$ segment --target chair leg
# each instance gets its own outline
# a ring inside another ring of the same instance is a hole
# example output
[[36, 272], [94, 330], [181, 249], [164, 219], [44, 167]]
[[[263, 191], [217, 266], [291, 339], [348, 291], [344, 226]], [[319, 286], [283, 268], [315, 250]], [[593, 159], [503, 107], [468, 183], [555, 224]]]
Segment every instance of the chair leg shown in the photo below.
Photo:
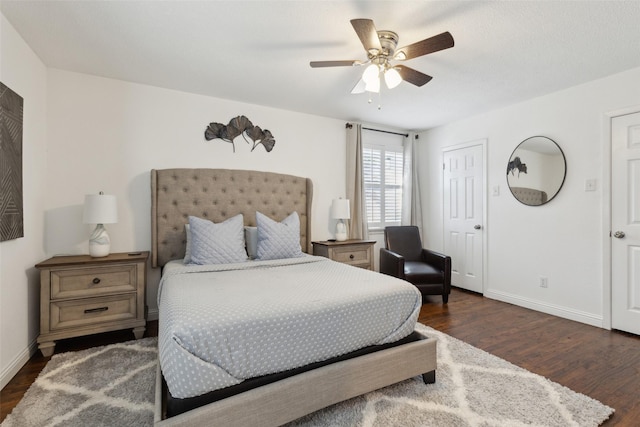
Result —
[[447, 304], [448, 302], [449, 294], [443, 294], [442, 299], [443, 297], [443, 304]]

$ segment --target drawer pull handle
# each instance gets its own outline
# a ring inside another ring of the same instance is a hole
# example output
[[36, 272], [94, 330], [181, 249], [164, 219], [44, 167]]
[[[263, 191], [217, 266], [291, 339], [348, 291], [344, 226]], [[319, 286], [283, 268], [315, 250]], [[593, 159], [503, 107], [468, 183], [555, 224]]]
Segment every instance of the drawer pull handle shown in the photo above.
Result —
[[83, 310], [85, 314], [96, 313], [106, 311], [108, 310], [108, 307], [100, 307], [96, 308]]
[[350, 256], [350, 259], [354, 259], [355, 258], [353, 254], [350, 254], [349, 258]]
[[96, 279], [95, 277], [92, 281], [93, 284], [98, 284], [102, 281], [100, 279], [96, 277]]

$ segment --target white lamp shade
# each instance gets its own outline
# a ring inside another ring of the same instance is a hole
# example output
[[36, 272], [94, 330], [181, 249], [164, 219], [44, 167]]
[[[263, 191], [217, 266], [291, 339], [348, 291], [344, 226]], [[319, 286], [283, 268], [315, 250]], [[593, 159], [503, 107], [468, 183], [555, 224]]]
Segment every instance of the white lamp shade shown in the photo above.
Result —
[[365, 83], [369, 84], [373, 84], [375, 80], [379, 80], [379, 69], [378, 65], [374, 64], [370, 64], [370, 65], [366, 67], [365, 71], [363, 72], [362, 79]]
[[348, 199], [334, 199], [332, 202], [331, 211], [331, 215], [333, 219], [350, 219], [350, 204]]
[[86, 195], [85, 198], [83, 218], [83, 222], [87, 224], [109, 224], [118, 222], [116, 197], [114, 195], [96, 194]]
[[402, 78], [398, 71], [394, 68], [389, 68], [389, 69], [385, 71], [384, 75], [385, 81], [386, 84], [389, 89], [392, 89], [399, 85], [402, 81]]
[[378, 93], [380, 92], [380, 82], [379, 78], [375, 77], [377, 78], [366, 83], [365, 90], [369, 92]]
[[352, 89], [351, 94], [357, 94], [364, 93], [366, 89], [366, 84], [362, 78], [361, 78]]

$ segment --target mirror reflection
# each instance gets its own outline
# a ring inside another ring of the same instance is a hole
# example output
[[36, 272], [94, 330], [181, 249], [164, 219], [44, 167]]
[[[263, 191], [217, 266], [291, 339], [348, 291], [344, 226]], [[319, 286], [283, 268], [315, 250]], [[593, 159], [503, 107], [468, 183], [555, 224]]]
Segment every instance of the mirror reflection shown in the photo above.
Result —
[[564, 154], [555, 141], [543, 136], [534, 136], [521, 142], [512, 153], [507, 166], [507, 182], [511, 192], [517, 200], [526, 205], [537, 206], [547, 203], [553, 199], [560, 190], [564, 182], [566, 174], [566, 162]]

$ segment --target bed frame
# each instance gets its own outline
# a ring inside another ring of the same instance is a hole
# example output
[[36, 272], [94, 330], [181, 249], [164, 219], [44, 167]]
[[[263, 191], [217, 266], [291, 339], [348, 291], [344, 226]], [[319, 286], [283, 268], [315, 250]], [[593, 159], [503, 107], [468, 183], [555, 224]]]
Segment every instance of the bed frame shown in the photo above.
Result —
[[[159, 365], [156, 380], [155, 426], [228, 426], [232, 425], [251, 426], [278, 426], [328, 406], [422, 374], [427, 383], [435, 383], [436, 355], [436, 340], [416, 333], [419, 338], [415, 341], [319, 367], [203, 406], [164, 420], [162, 376]], [[151, 171], [152, 267], [162, 267], [167, 262], [184, 256], [186, 241], [184, 226], [192, 215], [218, 222], [240, 213], [244, 216], [245, 225], [255, 226], [255, 212], [259, 211], [279, 221], [296, 211], [300, 217], [302, 250], [311, 254], [311, 206], [313, 187], [310, 179], [276, 173], [242, 170], [214, 169], [167, 169]]]

